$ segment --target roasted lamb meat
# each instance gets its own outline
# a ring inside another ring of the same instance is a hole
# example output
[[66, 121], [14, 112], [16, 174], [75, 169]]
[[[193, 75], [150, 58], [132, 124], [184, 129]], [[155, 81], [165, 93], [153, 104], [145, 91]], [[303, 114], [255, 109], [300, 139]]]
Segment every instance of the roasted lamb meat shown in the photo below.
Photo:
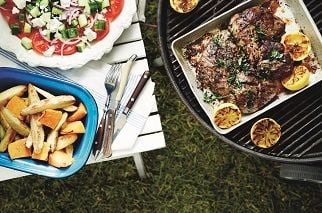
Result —
[[289, 54], [284, 50], [284, 46], [280, 42], [281, 36], [285, 31], [285, 25], [282, 20], [274, 16], [270, 9], [259, 6], [255, 6], [233, 16], [230, 21], [228, 28], [223, 30], [217, 29], [207, 33], [203, 36], [195, 41], [187, 45], [184, 50], [184, 55], [190, 63], [195, 69], [197, 82], [200, 89], [206, 93], [205, 101], [211, 103], [221, 101], [235, 103], [240, 109], [243, 114], [252, 113], [258, 110], [276, 98], [279, 92], [280, 85], [278, 82], [284, 77], [290, 73], [293, 68], [293, 62]]

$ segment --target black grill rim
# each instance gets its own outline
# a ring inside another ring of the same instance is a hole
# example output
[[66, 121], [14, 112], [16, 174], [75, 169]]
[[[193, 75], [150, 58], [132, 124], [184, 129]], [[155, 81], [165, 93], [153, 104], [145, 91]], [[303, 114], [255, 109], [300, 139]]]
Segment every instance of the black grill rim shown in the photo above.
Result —
[[170, 53], [171, 49], [168, 49], [168, 44], [166, 32], [167, 31], [166, 26], [167, 26], [166, 19], [167, 21], [166, 11], [170, 8], [168, 0], [160, 0], [158, 6], [158, 15], [157, 19], [158, 23], [158, 33], [159, 47], [166, 71], [166, 72], [169, 77], [171, 82], [178, 94], [181, 99], [188, 108], [189, 110], [198, 121], [211, 132], [221, 140], [225, 142], [231, 146], [239, 150], [253, 155], [261, 158], [278, 162], [291, 163], [309, 163], [322, 162], [322, 156], [306, 158], [291, 158], [274, 156], [266, 154], [261, 153], [255, 150], [252, 150], [248, 148], [244, 147], [229, 139], [215, 131], [213, 127], [203, 119], [201, 117], [194, 109], [190, 102], [176, 83], [174, 74], [171, 65], [170, 58]]

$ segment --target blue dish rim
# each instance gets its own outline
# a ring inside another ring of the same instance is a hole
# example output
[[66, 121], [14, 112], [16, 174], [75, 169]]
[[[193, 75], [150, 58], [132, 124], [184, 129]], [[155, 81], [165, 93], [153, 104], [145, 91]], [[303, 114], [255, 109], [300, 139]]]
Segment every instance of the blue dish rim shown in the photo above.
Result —
[[76, 83], [70, 81], [36, 73], [29, 72], [28, 70], [8, 67], [0, 67], [0, 82], [7, 78], [7, 81], [0, 83], [0, 89], [2, 90], [18, 84], [26, 84], [31, 83], [41, 88], [45, 89], [54, 94], [72, 94], [76, 99], [84, 104], [87, 110], [87, 115], [84, 124], [86, 131], [77, 142], [77, 147], [74, 153], [74, 162], [70, 167], [64, 168], [58, 168], [48, 165], [48, 163], [30, 159], [28, 158], [12, 160], [9, 157], [7, 152], [0, 153], [0, 166], [2, 166], [20, 171], [53, 178], [62, 178], [70, 176], [79, 171], [86, 163], [90, 155], [96, 131], [98, 120], [98, 108], [94, 98], [93, 97], [86, 88]]

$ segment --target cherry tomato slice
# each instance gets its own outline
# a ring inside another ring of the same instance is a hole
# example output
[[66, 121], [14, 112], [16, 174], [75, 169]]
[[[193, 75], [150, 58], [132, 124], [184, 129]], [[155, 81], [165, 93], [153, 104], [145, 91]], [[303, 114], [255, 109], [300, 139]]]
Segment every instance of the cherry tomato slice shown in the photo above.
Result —
[[103, 39], [109, 32], [109, 22], [108, 19], [105, 23], [105, 29], [101, 31], [96, 31], [97, 34], [96, 41], [99, 41]]
[[[78, 51], [77, 50], [76, 45], [78, 44], [66, 45], [68, 44], [64, 45], [63, 50], [63, 55], [71, 55]], [[54, 53], [58, 55], [61, 55], [62, 48], [61, 50], [63, 43], [60, 41], [58, 41], [58, 42], [53, 45], [55, 45], [55, 49]]]
[[39, 53], [42, 53], [49, 49], [50, 45], [49, 42], [42, 38], [42, 37], [39, 32], [35, 32], [33, 36], [32, 37], [32, 41], [33, 49]]
[[9, 21], [10, 20], [12, 16], [17, 16], [16, 14], [12, 14], [12, 10], [15, 5], [13, 1], [12, 0], [8, 0], [4, 5], [0, 7], [0, 11], [3, 16], [8, 23]]
[[107, 10], [107, 13], [105, 15], [106, 17], [109, 21], [113, 21], [121, 12], [123, 8], [124, 4], [124, 0], [110, 0], [110, 5]]

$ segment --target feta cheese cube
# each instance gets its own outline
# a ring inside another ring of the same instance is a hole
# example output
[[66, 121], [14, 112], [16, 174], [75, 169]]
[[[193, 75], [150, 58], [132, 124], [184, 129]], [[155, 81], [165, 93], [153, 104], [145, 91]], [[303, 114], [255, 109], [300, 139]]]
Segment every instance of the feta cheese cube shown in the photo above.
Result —
[[49, 12], [45, 13], [43, 13], [40, 17], [44, 22], [48, 23], [50, 21], [51, 17], [51, 13]]
[[50, 46], [47, 50], [43, 52], [43, 55], [47, 57], [48, 57], [52, 56], [55, 50], [55, 46]]
[[40, 18], [35, 18], [31, 20], [33, 28], [34, 27], [38, 27], [38, 28], [42, 27], [46, 25], [46, 22], [44, 21]]
[[19, 13], [19, 9], [18, 9], [15, 7], [13, 7], [12, 10], [12, 14], [18, 14]]
[[49, 31], [53, 33], [57, 32], [60, 25], [61, 26], [63, 23], [58, 20], [59, 19], [53, 18], [55, 19], [50, 19], [46, 26]]
[[92, 40], [96, 39], [97, 35], [98, 34], [89, 28], [86, 28], [84, 32], [84, 34], [86, 37], [88, 41], [94, 41]]
[[60, 0], [60, 5], [65, 8], [70, 7], [71, 1], [72, 0]]
[[97, 14], [96, 16], [98, 20], [106, 20], [104, 15], [100, 14]]
[[26, 0], [13, 0], [13, 1], [17, 7], [17, 8], [22, 9], [26, 7]]

